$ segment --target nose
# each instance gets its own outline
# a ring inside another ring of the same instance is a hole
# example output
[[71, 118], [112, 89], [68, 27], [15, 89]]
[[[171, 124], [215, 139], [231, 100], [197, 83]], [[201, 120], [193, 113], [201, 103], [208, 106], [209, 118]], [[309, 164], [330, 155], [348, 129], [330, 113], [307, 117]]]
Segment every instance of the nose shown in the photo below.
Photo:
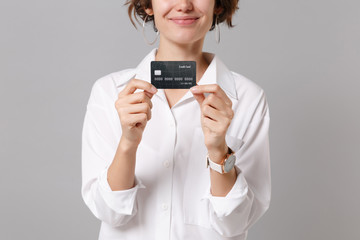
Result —
[[194, 9], [193, 8], [192, 0], [177, 0], [176, 10], [180, 12], [188, 12]]

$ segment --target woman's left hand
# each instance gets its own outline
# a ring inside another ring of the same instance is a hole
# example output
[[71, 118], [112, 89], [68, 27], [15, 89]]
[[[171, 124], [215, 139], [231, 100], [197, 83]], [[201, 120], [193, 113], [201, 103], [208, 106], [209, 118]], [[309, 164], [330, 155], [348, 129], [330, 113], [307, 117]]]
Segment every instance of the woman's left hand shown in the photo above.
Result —
[[[201, 112], [201, 123], [204, 134], [205, 144], [209, 152], [210, 157], [212, 160], [217, 162], [222, 160], [223, 156], [226, 155], [228, 147], [225, 140], [225, 136], [228, 128], [234, 115], [232, 108], [232, 103], [224, 91], [216, 84], [209, 84], [205, 85], [198, 85], [190, 89], [200, 106]], [[206, 98], [204, 95], [204, 93], [210, 93]]]

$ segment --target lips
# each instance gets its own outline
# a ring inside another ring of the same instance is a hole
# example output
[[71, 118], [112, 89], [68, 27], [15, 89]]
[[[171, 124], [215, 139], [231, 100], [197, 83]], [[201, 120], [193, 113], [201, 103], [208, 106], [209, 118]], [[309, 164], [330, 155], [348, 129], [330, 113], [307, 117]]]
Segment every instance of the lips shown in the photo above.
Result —
[[179, 25], [189, 25], [195, 22], [199, 19], [199, 17], [193, 16], [180, 16], [178, 17], [171, 17], [170, 20]]

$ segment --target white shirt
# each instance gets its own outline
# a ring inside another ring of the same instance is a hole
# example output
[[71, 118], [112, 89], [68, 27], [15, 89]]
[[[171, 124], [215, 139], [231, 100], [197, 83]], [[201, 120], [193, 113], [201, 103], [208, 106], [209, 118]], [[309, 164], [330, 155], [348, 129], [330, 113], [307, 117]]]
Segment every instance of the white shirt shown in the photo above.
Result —
[[137, 151], [135, 175], [136, 187], [122, 191], [112, 191], [107, 181], [107, 170], [113, 159], [121, 136], [121, 125], [115, 105], [119, 93], [126, 85], [130, 79], [135, 78], [150, 82], [150, 62], [155, 59], [156, 49], [153, 49], [135, 69], [129, 69], [113, 73], [99, 79], [94, 83], [88, 103], [82, 133], [82, 197], [93, 214], [102, 221], [99, 239], [104, 240], [117, 239], [128, 240], [203, 239], [246, 239], [248, 229], [260, 218], [269, 207], [271, 191], [268, 131], [269, 123], [269, 111], [263, 90], [251, 81], [236, 73], [229, 71], [217, 57], [209, 53], [205, 55], [212, 61], [198, 84], [210, 84], [217, 83], [225, 92], [233, 103], [234, 117], [226, 135], [226, 142], [236, 153], [236, 161], [237, 179], [233, 187], [226, 197], [212, 196], [210, 192], [210, 171], [206, 166], [206, 148], [200, 120], [200, 106], [189, 90], [171, 109], [162, 88], [152, 98], [152, 118], [147, 124]]

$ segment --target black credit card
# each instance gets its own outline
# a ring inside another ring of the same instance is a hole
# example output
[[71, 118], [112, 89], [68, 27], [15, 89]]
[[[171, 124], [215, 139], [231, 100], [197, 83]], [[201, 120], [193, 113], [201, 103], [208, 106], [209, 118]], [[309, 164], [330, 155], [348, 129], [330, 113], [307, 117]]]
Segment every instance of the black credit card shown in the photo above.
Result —
[[151, 61], [151, 82], [156, 88], [161, 89], [187, 89], [192, 87], [196, 85], [196, 61]]

